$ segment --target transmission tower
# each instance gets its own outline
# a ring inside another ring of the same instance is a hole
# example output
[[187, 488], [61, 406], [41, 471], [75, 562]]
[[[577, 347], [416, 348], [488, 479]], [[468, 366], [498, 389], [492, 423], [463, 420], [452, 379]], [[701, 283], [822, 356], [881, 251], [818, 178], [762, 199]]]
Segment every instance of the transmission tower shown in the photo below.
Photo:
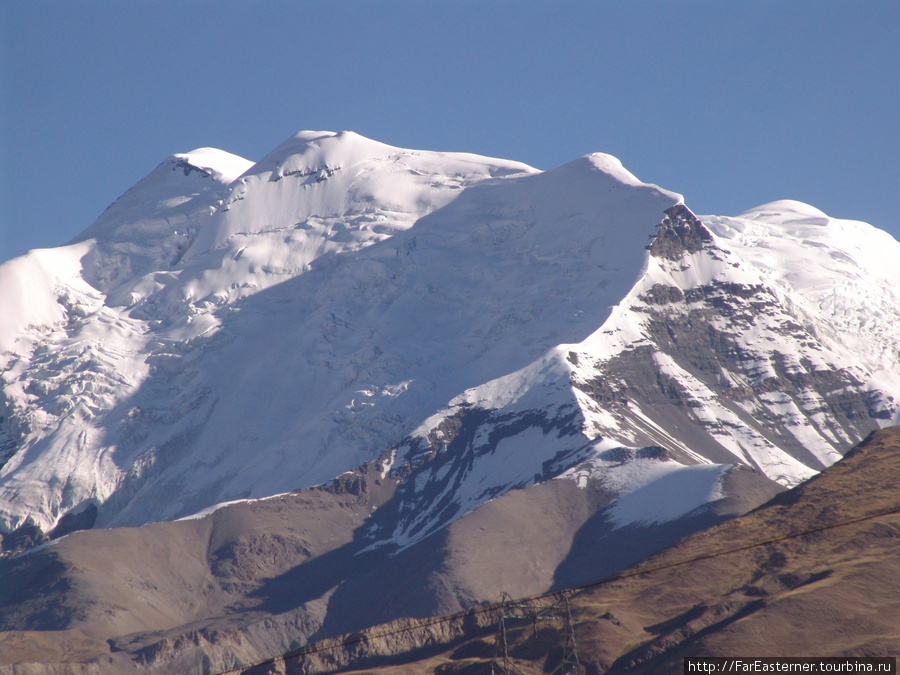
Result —
[[494, 657], [491, 662], [491, 675], [521, 675], [518, 670], [512, 667], [509, 660], [506, 627], [506, 621], [510, 617], [509, 613], [511, 608], [517, 608], [517, 605], [512, 600], [508, 593], [504, 591], [501, 594], [501, 606], [496, 639]]
[[539, 621], [554, 620], [564, 622], [564, 640], [562, 660], [559, 666], [552, 671], [551, 675], [579, 675], [583, 672], [577, 654], [575, 635], [568, 595], [564, 593], [553, 603], [528, 602], [514, 602], [507, 592], [502, 592], [501, 597], [500, 613], [496, 639], [494, 657], [491, 662], [491, 675], [523, 675], [510, 661], [507, 637], [507, 621], [529, 619], [532, 623], [535, 640], [537, 636], [537, 625]]
[[562, 594], [562, 600], [565, 610], [564, 618], [565, 622], [565, 641], [563, 651], [563, 657], [560, 665], [552, 671], [551, 675], [558, 673], [561, 675], [581, 675], [582, 669], [577, 654], [575, 635], [568, 594]]

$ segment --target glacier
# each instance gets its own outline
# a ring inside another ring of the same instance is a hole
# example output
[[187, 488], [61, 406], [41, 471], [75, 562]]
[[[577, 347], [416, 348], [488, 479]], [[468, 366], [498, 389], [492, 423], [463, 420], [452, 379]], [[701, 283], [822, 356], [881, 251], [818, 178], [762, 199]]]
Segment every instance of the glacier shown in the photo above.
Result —
[[[30, 252], [0, 266], [0, 533], [31, 525], [50, 533], [66, 515], [96, 509], [98, 528], [190, 517], [225, 502], [261, 498], [323, 483], [370, 461], [402, 482], [390, 531], [371, 531], [373, 545], [408, 546], [505, 491], [548, 480], [598, 481], [621, 498], [609, 517], [616, 523], [664, 521], [721, 496], [717, 482], [728, 465], [744, 464], [789, 487], [829, 466], [870, 429], [897, 422], [900, 387], [900, 243], [870, 224], [834, 219], [801, 202], [776, 201], [735, 216], [694, 216], [681, 195], [637, 180], [616, 158], [596, 152], [546, 172], [510, 160], [396, 148], [349, 132], [303, 132], [291, 137], [256, 164], [210, 147], [169, 157], [67, 246]], [[676, 496], [655, 504], [652, 479]]]

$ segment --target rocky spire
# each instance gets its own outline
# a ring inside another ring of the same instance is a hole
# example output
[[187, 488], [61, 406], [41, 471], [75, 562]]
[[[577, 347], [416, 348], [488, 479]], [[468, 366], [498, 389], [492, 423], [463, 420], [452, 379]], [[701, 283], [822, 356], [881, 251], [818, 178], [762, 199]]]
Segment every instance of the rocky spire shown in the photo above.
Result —
[[648, 247], [651, 254], [656, 257], [672, 260], [678, 260], [687, 253], [694, 253], [700, 251], [706, 242], [712, 242], [712, 236], [695, 215], [683, 204], [678, 204], [665, 211], [666, 216], [661, 223], [654, 238]]

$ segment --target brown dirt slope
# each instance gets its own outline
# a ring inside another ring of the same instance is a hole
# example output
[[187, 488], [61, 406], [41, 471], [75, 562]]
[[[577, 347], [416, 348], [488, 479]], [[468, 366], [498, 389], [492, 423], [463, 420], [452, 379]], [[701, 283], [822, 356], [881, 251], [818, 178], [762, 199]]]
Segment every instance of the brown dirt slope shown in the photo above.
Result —
[[[570, 599], [579, 659], [584, 673], [681, 673], [683, 656], [897, 656], [900, 649], [900, 426], [874, 433], [837, 464], [798, 488], [781, 494], [750, 513], [691, 536], [609, 580], [571, 593]], [[494, 631], [487, 625], [469, 640], [444, 635], [453, 645], [442, 650], [431, 646], [430, 655], [411, 662], [401, 646], [422, 651], [442, 639], [433, 626], [399, 636], [377, 637], [396, 629], [386, 626], [368, 631], [363, 644], [341, 647], [271, 665], [267, 672], [320, 672], [366, 658], [375, 667], [351, 672], [471, 674], [491, 672], [490, 661], [495, 652]], [[536, 629], [531, 619], [507, 623], [510, 661], [520, 674], [552, 672], [562, 659], [565, 622], [546, 622]]]
[[[371, 548], [367, 533], [373, 524], [390, 533], [396, 526], [390, 500], [396, 499], [396, 479], [382, 477], [382, 467], [375, 463], [342, 476], [332, 484], [264, 500], [233, 504], [202, 518], [128, 528], [78, 531], [45, 547], [0, 560], [0, 673], [42, 673], [85, 672], [116, 675], [128, 672], [214, 673], [262, 660], [291, 648], [394, 621], [438, 617], [495, 600], [501, 591], [523, 597], [582, 583], [618, 571], [688, 534], [748, 510], [774, 494], [779, 487], [750, 469], [734, 466], [723, 479], [724, 498], [670, 522], [615, 530], [604, 515], [612, 495], [596, 480], [581, 488], [572, 480], [551, 480], [500, 496], [404, 551]], [[437, 644], [466, 630], [435, 628]], [[412, 636], [412, 643], [395, 644], [394, 651], [414, 648], [419, 637]]]
[[[350, 476], [341, 490], [302, 493], [222, 510], [210, 518], [147, 526], [138, 530], [79, 532], [49, 548], [7, 560], [0, 602], [0, 673], [224, 672], [289, 673], [331, 672], [364, 665], [393, 673], [489, 673], [498, 611], [482, 604], [451, 619], [409, 618], [370, 628], [380, 615], [415, 617], [415, 613], [397, 614], [389, 605], [412, 606], [400, 595], [427, 596], [419, 618], [452, 611], [453, 598], [487, 599], [504, 589], [520, 597], [550, 587], [558, 590], [562, 578], [578, 584], [602, 574], [604, 551], [572, 533], [604, 534], [589, 526], [595, 507], [587, 493], [559, 480], [495, 500], [488, 508], [460, 519], [445, 533], [391, 559], [357, 559], [353, 534], [392, 493], [389, 485], [369, 494], [361, 476]], [[818, 477], [747, 514], [691, 536], [607, 581], [570, 594], [579, 657], [587, 673], [678, 672], [684, 655], [886, 655], [900, 650], [900, 514], [887, 512], [900, 510], [900, 428], [879, 431]], [[521, 673], [551, 672], [561, 660], [564, 622], [509, 621], [510, 656]], [[302, 636], [331, 639], [302, 648], [305, 654], [246, 669], [301, 642]], [[357, 630], [350, 640], [327, 628], [334, 612]], [[341, 566], [378, 562], [367, 577]], [[404, 576], [419, 583], [384, 584], [386, 577]], [[562, 493], [575, 490], [584, 502]], [[608, 548], [617, 541], [605, 533]]]

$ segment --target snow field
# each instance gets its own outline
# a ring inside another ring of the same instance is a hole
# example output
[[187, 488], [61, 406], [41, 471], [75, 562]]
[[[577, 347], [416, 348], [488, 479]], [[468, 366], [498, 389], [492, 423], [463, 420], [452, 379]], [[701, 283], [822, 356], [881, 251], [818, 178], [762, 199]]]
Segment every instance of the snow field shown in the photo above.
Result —
[[[822, 396], [808, 388], [792, 398], [773, 391], [739, 410], [648, 338], [645, 294], [657, 283], [687, 292], [719, 283], [766, 288], [779, 308], [739, 329], [720, 318], [714, 327], [732, 337], [746, 356], [746, 372], [722, 370], [719, 377], [732, 388], [752, 386], [786, 368], [793, 372], [844, 369], [896, 410], [900, 389], [897, 242], [866, 224], [837, 221], [799, 202], [774, 202], [734, 218], [704, 217], [715, 246], [671, 264], [644, 251], [665, 210], [684, 201], [680, 195], [642, 183], [610, 156], [595, 153], [545, 173], [519, 163], [464, 154], [411, 151], [384, 145], [349, 132], [300, 132], [255, 164], [211, 148], [171, 157], [128, 192], [69, 247], [35, 252], [0, 266], [0, 346], [5, 424], [20, 448], [0, 470], [0, 527], [11, 530], [27, 520], [49, 531], [65, 512], [86, 503], [103, 503], [100, 525], [131, 525], [186, 516], [231, 500], [254, 499], [326, 482], [411, 438], [427, 439], [445, 421], [469, 408], [491, 413], [466, 471], [439, 463], [416, 474], [420, 491], [445, 485], [458, 517], [499, 493], [534, 482], [548, 461], [566, 457], [575, 480], [595, 477], [617, 496], [610, 516], [618, 527], [631, 522], [665, 522], [716, 498], [725, 464], [711, 462], [634, 401], [627, 420], [573, 386], [603, 375], [602, 365], [639, 347], [652, 348], [655, 367], [684, 390], [698, 423], [739, 461], [755, 464], [772, 479], [791, 486], [816, 472], [745, 424], [738, 413], [765, 409], [825, 466], [850, 438], [826, 419]], [[639, 431], [698, 464], [637, 458], [624, 464], [584, 458], [633, 444]], [[573, 418], [577, 431], [527, 426], [484, 450], [498, 419], [538, 412], [551, 421]], [[392, 533], [402, 546], [448, 522], [446, 514], [426, 509]], [[777, 333], [790, 320], [800, 327], [789, 335]], [[392, 455], [384, 475], [405, 458]]]

